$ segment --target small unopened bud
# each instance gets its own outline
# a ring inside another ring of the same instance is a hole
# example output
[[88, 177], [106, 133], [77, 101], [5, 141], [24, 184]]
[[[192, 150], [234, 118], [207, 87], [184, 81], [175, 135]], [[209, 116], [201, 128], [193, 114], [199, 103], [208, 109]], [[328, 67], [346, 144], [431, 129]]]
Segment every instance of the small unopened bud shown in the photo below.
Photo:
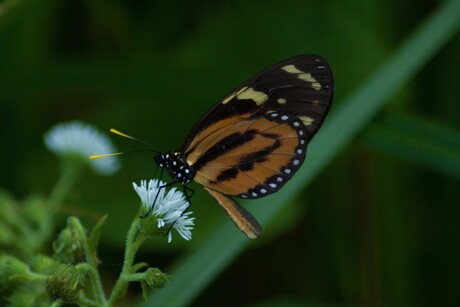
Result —
[[151, 288], [162, 288], [168, 284], [169, 282], [168, 276], [157, 268], [149, 268], [145, 273], [145, 283]]
[[83, 259], [84, 255], [82, 244], [73, 228], [69, 225], [64, 229], [63, 229], [59, 235], [57, 240], [53, 242], [53, 249], [57, 258], [61, 261], [67, 263], [74, 263], [78, 262]]
[[53, 242], [54, 256], [59, 260], [64, 263], [78, 263], [83, 261], [84, 257], [83, 242], [87, 240], [86, 231], [78, 218], [71, 216], [67, 220], [67, 225], [60, 233], [56, 241]]
[[82, 271], [71, 265], [67, 264], [61, 264], [56, 270], [53, 275], [48, 278], [47, 285], [47, 291], [53, 298], [57, 299], [61, 299], [67, 302], [74, 302], [78, 299], [80, 291], [84, 288], [84, 283], [86, 276]]

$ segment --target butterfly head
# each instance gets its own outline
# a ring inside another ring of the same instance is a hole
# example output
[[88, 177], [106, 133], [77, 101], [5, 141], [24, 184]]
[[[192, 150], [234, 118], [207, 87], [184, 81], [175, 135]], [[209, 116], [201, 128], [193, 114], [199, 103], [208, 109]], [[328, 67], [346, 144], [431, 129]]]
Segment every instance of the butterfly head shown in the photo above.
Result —
[[174, 180], [183, 184], [189, 183], [193, 178], [195, 174], [194, 170], [191, 166], [187, 164], [182, 155], [179, 151], [172, 151], [174, 152], [157, 153], [154, 158], [159, 167], [165, 168]]

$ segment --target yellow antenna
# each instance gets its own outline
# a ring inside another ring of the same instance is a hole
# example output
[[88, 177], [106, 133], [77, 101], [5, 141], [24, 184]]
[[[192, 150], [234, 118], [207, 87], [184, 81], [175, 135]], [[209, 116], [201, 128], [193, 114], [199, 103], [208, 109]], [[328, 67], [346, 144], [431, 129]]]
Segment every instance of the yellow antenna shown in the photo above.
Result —
[[136, 150], [124, 152], [120, 152], [104, 154], [94, 155], [89, 156], [90, 159], [96, 159], [113, 156], [121, 155], [126, 153], [143, 152], [147, 151], [149, 152], [153, 152], [157, 153], [158, 152], [154, 150], [152, 145], [144, 141], [131, 136], [121, 132], [115, 129], [111, 128], [110, 132], [126, 138], [130, 139], [148, 146], [148, 147], [152, 148], [152, 150]]
[[125, 153], [123, 152], [119, 152], [115, 153], [104, 154], [96, 155], [92, 155], [88, 157], [91, 159], [95, 159], [107, 157], [112, 156], [121, 155]]
[[110, 131], [111, 132], [120, 136], [133, 140], [148, 146], [149, 147], [155, 152], [157, 152], [157, 151], [153, 149], [153, 146], [145, 141], [139, 139], [126, 134], [119, 131], [115, 129], [111, 128]]
[[135, 138], [119, 131], [115, 129], [111, 128], [110, 131], [111, 132], [115, 134], [119, 135], [123, 137], [128, 138], [130, 139], [140, 141]]

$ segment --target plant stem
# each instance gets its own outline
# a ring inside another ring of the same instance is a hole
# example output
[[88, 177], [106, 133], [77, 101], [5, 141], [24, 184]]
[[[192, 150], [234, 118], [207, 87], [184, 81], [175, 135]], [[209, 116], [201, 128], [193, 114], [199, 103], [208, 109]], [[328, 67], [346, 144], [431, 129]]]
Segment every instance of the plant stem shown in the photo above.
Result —
[[58, 307], [63, 305], [64, 303], [62, 299], [56, 299], [58, 300], [54, 300], [50, 305], [50, 307]]
[[78, 300], [78, 304], [81, 306], [90, 306], [97, 307], [101, 305], [98, 303], [82, 295], [81, 294]]
[[50, 209], [55, 210], [57, 209], [60, 203], [62, 203], [65, 197], [69, 192], [71, 188], [76, 181], [79, 176], [82, 166], [78, 161], [70, 159], [66, 159], [62, 168], [61, 176], [58, 182], [51, 193], [49, 199], [49, 203]]
[[125, 253], [123, 265], [122, 270], [118, 279], [113, 289], [110, 297], [108, 302], [108, 306], [115, 306], [116, 304], [123, 296], [130, 280], [129, 277], [132, 273], [134, 259], [137, 252], [140, 247], [146, 239], [144, 233], [138, 231], [139, 227], [139, 218], [137, 214], [135, 218], [131, 224], [130, 229], [127, 236], [125, 249]]
[[28, 279], [32, 281], [45, 282], [47, 281], [49, 276], [45, 274], [42, 274], [33, 272], [29, 272], [28, 275]]
[[101, 306], [106, 306], [107, 302], [104, 293], [100, 276], [98, 273], [97, 266], [96, 258], [91, 251], [87, 239], [86, 233], [78, 219], [72, 217], [72, 223], [74, 224], [75, 228], [79, 233], [79, 238], [80, 236], [86, 260], [89, 267], [88, 272], [92, 287], [92, 292], [97, 303]]

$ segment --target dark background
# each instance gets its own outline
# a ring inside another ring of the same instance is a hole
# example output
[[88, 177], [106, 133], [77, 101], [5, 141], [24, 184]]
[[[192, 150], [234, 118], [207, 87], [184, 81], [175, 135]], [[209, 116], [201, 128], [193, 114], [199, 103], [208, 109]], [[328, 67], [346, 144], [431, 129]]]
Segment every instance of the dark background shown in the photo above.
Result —
[[[191, 127], [207, 109], [239, 84], [261, 70], [285, 58], [302, 53], [315, 53], [325, 57], [333, 68], [336, 85], [333, 112], [348, 95], [360, 87], [370, 74], [379, 68], [404, 40], [442, 1], [364, 1], [356, 0], [334, 1], [242, 1], [199, 1], [12, 0], [0, 2], [4, 10], [0, 12], [0, 186], [21, 199], [32, 193], [47, 196], [60, 174], [57, 159], [43, 147], [42, 136], [55, 123], [76, 119], [91, 123], [105, 131], [113, 127], [151, 143], [160, 151], [178, 149]], [[460, 56], [460, 38], [457, 34], [423, 66], [378, 115], [295, 200], [287, 213], [266, 227], [266, 234], [233, 260], [215, 280], [210, 277], [208, 284], [190, 305], [320, 306], [380, 305], [399, 306], [454, 306], [460, 302], [460, 246], [459, 242], [460, 166]], [[101, 267], [108, 289], [121, 268], [124, 238], [130, 222], [137, 212], [138, 199], [131, 187], [131, 182], [152, 177], [154, 170], [152, 154], [139, 153], [122, 157], [123, 169], [111, 178], [87, 174], [68, 198], [69, 213], [84, 217], [88, 226], [105, 213], [109, 214], [100, 249]], [[197, 192], [193, 199], [197, 226], [190, 244], [176, 237], [171, 245], [158, 238], [143, 246], [139, 258], [168, 272], [168, 265], [200, 244], [213, 229], [215, 219], [224, 213], [199, 186], [193, 185]], [[143, 146], [112, 135], [112, 139], [121, 150], [139, 149]], [[138, 297], [140, 289], [133, 285], [130, 298]], [[234, 236], [242, 235], [235, 229]]]

